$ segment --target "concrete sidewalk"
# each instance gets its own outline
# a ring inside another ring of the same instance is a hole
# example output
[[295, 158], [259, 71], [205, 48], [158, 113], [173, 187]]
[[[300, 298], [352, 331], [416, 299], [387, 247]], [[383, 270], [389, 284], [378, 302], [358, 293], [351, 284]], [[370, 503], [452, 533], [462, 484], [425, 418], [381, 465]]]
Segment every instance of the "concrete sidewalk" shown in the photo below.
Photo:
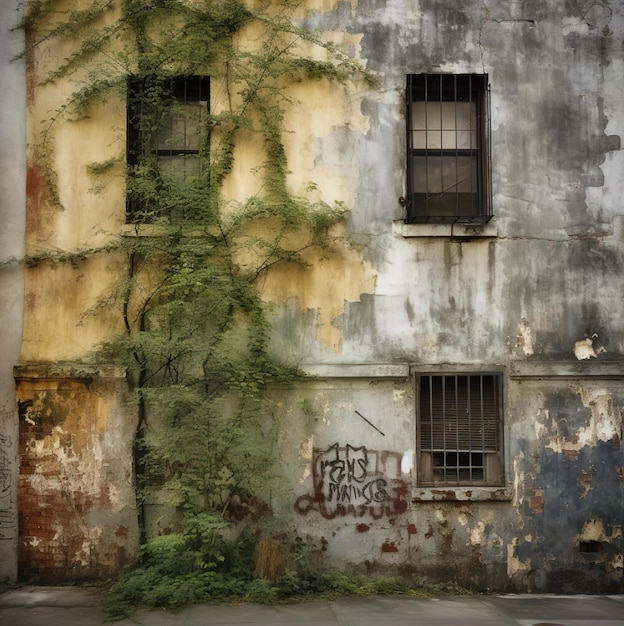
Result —
[[[149, 626], [199, 626], [218, 625], [241, 626], [249, 625], [306, 626], [411, 626], [416, 625], [447, 626], [453, 625], [470, 626], [514, 625], [519, 626], [624, 626], [624, 596], [495, 595], [491, 596], [460, 596], [433, 598], [389, 597], [346, 598], [333, 601], [318, 601], [288, 605], [269, 606], [252, 604], [226, 605], [200, 604], [176, 613], [160, 611], [139, 611], [132, 618], [114, 622], [118, 626], [142, 625]], [[105, 623], [105, 616], [101, 609], [97, 593], [80, 588], [62, 587], [23, 587], [0, 595], [0, 626], [100, 626]]]

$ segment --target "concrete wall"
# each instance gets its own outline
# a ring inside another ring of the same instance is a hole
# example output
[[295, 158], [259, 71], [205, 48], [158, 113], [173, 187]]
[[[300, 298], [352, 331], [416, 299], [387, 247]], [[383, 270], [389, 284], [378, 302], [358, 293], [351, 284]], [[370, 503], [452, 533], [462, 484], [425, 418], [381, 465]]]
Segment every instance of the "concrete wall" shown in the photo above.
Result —
[[[354, 197], [347, 232], [362, 248], [360, 266], [330, 259], [315, 261], [310, 278], [277, 271], [266, 286], [266, 296], [286, 303], [275, 315], [274, 346], [323, 379], [304, 392], [299, 390], [288, 407], [282, 462], [297, 471], [288, 481], [295, 495], [293, 525], [331, 561], [369, 570], [400, 569], [430, 580], [453, 579], [488, 590], [622, 592], [624, 490], [622, 437], [624, 341], [624, 302], [622, 298], [622, 204], [624, 160], [623, 62], [624, 10], [620, 2], [468, 2], [365, 0], [335, 3], [304, 18], [306, 26], [344, 33], [358, 45], [352, 48], [381, 83], [375, 91], [347, 95], [353, 113], [329, 123], [334, 107], [308, 118], [305, 103], [297, 127], [316, 137], [304, 146], [323, 186], [321, 163], [330, 165]], [[400, 197], [405, 195], [404, 89], [407, 73], [488, 73], [491, 86], [493, 219], [484, 229], [404, 224]], [[414, 372], [499, 371], [503, 375], [506, 484], [504, 488], [421, 488], [417, 483]], [[348, 467], [350, 457], [365, 460], [366, 475], [324, 474], [319, 467]]]
[[[372, 572], [389, 570], [413, 574], [429, 582], [452, 580], [490, 590], [622, 592], [624, 491], [622, 433], [624, 402], [624, 302], [622, 296], [624, 161], [623, 6], [615, 0], [598, 4], [588, 0], [449, 3], [443, 0], [309, 0], [299, 15], [303, 26], [320, 29], [364, 63], [379, 82], [373, 89], [356, 82], [338, 86], [307, 80], [292, 87], [293, 105], [285, 114], [285, 148], [290, 161], [289, 185], [296, 194], [315, 181], [318, 199], [343, 201], [352, 210], [342, 233], [352, 240], [321, 256], [310, 250], [309, 267], [275, 268], [263, 283], [263, 296], [274, 303], [274, 350], [318, 377], [280, 398], [285, 420], [276, 454], [287, 487], [271, 499], [276, 511], [326, 564]], [[118, 258], [97, 255], [80, 268], [44, 266], [27, 271], [25, 333], [18, 376], [24, 460], [36, 460], [35, 478], [22, 473], [24, 505], [40, 512], [58, 489], [76, 506], [68, 517], [56, 521], [69, 537], [78, 527], [87, 549], [76, 545], [69, 564], [60, 563], [61, 545], [29, 525], [31, 547], [38, 542], [47, 548], [24, 552], [24, 573], [45, 576], [48, 562], [71, 575], [97, 575], [96, 561], [102, 557], [113, 570], [115, 548], [128, 555], [137, 541], [129, 485], [130, 445], [111, 432], [132, 420], [118, 404], [123, 382], [54, 364], [82, 357], [118, 323], [112, 316], [82, 318], [120, 269]], [[407, 225], [400, 198], [406, 195], [404, 93], [407, 73], [487, 73], [491, 84], [493, 218], [486, 226]], [[123, 176], [112, 177], [97, 196], [85, 165], [125, 154], [122, 133], [125, 121], [122, 99], [112, 98], [83, 121], [59, 124], [52, 143], [61, 206], [51, 200], [41, 178], [41, 155], [33, 143], [29, 153], [28, 250], [74, 250], [106, 243], [124, 228]], [[431, 488], [417, 484], [415, 373], [499, 372], [503, 386], [504, 485]], [[223, 191], [238, 200], [257, 192], [253, 138], [237, 147], [237, 161]], [[29, 100], [29, 136], [36, 137], [47, 114], [65, 100], [72, 87], [62, 84], [35, 87]], [[28, 74], [34, 82], [72, 50], [50, 45], [39, 50]], [[121, 496], [115, 510], [104, 487], [112, 481]], [[117, 454], [121, 469], [112, 476], [105, 464]], [[213, 110], [222, 107], [225, 90], [214, 89]], [[93, 412], [71, 413], [78, 406], [93, 407]]]
[[[23, 49], [23, 35], [21, 31], [9, 32], [21, 19], [17, 1], [7, 1], [0, 6], [0, 21], [2, 32], [0, 39], [0, 77], [3, 87], [0, 94], [0, 108], [2, 119], [0, 126], [0, 228], [0, 264], [9, 260], [22, 258], [24, 253], [24, 222], [26, 157], [25, 104], [25, 81], [24, 62], [20, 60], [11, 61]], [[18, 357], [21, 343], [23, 296], [23, 272], [18, 264], [0, 266], [0, 322], [1, 332], [0, 391], [0, 580], [17, 578], [17, 497], [16, 490], [18, 433], [17, 410], [12, 368]]]

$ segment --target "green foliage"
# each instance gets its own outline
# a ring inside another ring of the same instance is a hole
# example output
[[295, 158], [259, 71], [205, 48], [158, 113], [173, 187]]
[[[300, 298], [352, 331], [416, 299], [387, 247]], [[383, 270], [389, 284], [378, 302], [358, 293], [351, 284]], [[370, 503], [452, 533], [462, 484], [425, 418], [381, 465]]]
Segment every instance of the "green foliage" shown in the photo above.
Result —
[[[126, 331], [102, 345], [95, 359], [125, 367], [138, 404], [135, 456], [138, 503], [165, 495], [170, 515], [167, 535], [145, 540], [140, 567], [124, 575], [111, 591], [111, 612], [135, 603], [173, 608], [198, 600], [244, 597], [260, 601], [323, 592], [354, 593], [353, 580], [289, 570], [277, 586], [259, 577], [251, 581], [255, 540], [245, 534], [234, 541], [224, 540], [232, 526], [251, 527], [270, 512], [265, 502], [272, 476], [273, 444], [280, 420], [268, 391], [300, 379], [299, 370], [279, 362], [270, 352], [267, 307], [260, 294], [261, 279], [275, 264], [305, 264], [307, 249], [330, 249], [336, 242], [332, 229], [344, 219], [347, 207], [297, 196], [288, 188], [288, 162], [283, 142], [285, 109], [296, 104], [289, 95], [288, 85], [304, 80], [345, 82], [359, 78], [369, 81], [359, 64], [317, 33], [298, 28], [290, 17], [298, 3], [288, 0], [247, 4], [240, 0], [85, 0], [78, 9], [60, 10], [56, 0], [31, 2], [24, 22], [31, 43], [25, 54], [60, 41], [71, 53], [48, 74], [43, 83], [70, 81], [79, 87], [45, 124], [37, 154], [50, 183], [52, 201], [58, 202], [51, 141], [56, 124], [98, 114], [95, 107], [108, 99], [128, 99], [130, 128], [134, 132], [125, 179], [135, 236], [120, 236], [108, 249], [127, 258], [127, 272], [93, 312], [116, 308]], [[166, 167], [153, 148], [172, 116], [187, 116], [200, 141], [192, 172], [182, 175]], [[232, 170], [237, 143], [257, 137], [263, 148], [258, 156], [259, 190], [242, 201], [224, 197], [223, 184]], [[225, 93], [226, 107], [200, 115], [180, 106], [172, 91], [178, 77], [206, 76]], [[92, 177], [115, 175], [115, 158], [88, 165]], [[72, 255], [76, 263], [94, 251]], [[251, 31], [255, 37], [251, 46], [245, 38]]]
[[149, 540], [143, 549], [143, 558], [140, 566], [126, 570], [104, 595], [104, 607], [111, 618], [125, 617], [138, 607], [177, 609], [199, 602], [232, 601], [243, 601], [269, 604], [316, 599], [332, 599], [345, 596], [404, 595], [420, 596], [463, 595], [469, 592], [453, 581], [433, 586], [428, 586], [404, 576], [365, 576], [324, 568], [315, 558], [319, 552], [319, 547], [298, 538], [291, 547], [284, 545], [284, 539], [277, 540], [269, 538], [274, 547], [281, 543], [283, 549], [289, 553], [289, 565], [278, 578], [272, 579], [254, 574], [254, 559], [257, 555], [258, 535], [250, 529], [230, 540], [225, 540], [220, 533], [223, 523], [217, 516], [200, 515], [180, 526], [179, 532]]
[[[275, 581], [251, 576], [252, 566], [245, 572], [241, 567], [235, 571], [224, 569], [217, 571], [176, 571], [177, 563], [167, 567], [161, 562], [157, 565], [149, 562], [138, 569], [126, 572], [108, 591], [104, 598], [104, 607], [111, 618], [125, 617], [138, 607], [177, 609], [199, 602], [230, 601], [242, 601], [270, 604], [317, 599], [333, 599], [346, 596], [403, 595], [426, 597], [446, 595], [466, 595], [468, 591], [454, 583], [429, 587], [399, 576], [386, 576], [368, 577], [340, 571], [299, 566], [286, 571], [284, 575]], [[227, 565], [232, 553], [224, 561]]]

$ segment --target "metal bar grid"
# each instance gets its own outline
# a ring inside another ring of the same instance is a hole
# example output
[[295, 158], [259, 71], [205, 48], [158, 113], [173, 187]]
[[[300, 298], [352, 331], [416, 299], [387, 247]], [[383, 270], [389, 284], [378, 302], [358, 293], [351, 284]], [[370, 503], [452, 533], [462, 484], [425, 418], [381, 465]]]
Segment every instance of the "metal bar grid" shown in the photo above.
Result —
[[498, 390], [500, 377], [495, 374], [468, 374], [464, 375], [421, 375], [418, 382], [419, 414], [419, 425], [418, 434], [421, 463], [420, 479], [424, 482], [454, 484], [482, 483], [489, 480], [498, 480], [500, 476], [488, 476], [489, 459], [493, 454], [500, 461], [501, 425]]

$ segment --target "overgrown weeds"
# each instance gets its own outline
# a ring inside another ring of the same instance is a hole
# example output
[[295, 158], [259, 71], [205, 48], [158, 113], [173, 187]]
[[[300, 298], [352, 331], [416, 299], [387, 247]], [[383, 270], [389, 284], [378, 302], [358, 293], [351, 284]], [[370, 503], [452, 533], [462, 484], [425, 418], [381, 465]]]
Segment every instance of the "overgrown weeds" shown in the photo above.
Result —
[[454, 581], [427, 586], [415, 577], [386, 575], [366, 576], [328, 568], [318, 561], [319, 547], [298, 537], [291, 544], [286, 533], [259, 536], [257, 530], [250, 528], [234, 539], [224, 540], [212, 520], [204, 519], [200, 533], [197, 528], [181, 527], [179, 532], [149, 540], [142, 550], [142, 562], [125, 571], [105, 592], [103, 605], [110, 619], [126, 617], [139, 607], [178, 610], [193, 604], [205, 602], [253, 602], [263, 604], [287, 603], [317, 599], [331, 599], [348, 596], [393, 595], [432, 596], [465, 594], [469, 592]]
[[282, 575], [274, 580], [254, 576], [253, 567], [245, 573], [240, 569], [234, 572], [204, 571], [165, 573], [155, 564], [128, 571], [107, 591], [104, 597], [104, 607], [110, 619], [120, 619], [126, 617], [139, 607], [178, 610], [196, 603], [211, 602], [253, 602], [261, 604], [274, 604], [336, 598], [349, 596], [404, 595], [427, 597], [446, 595], [463, 595], [469, 593], [466, 589], [453, 582], [441, 585], [429, 586], [398, 576], [380, 576], [370, 577], [334, 570], [323, 570], [301, 567], [286, 570]]

